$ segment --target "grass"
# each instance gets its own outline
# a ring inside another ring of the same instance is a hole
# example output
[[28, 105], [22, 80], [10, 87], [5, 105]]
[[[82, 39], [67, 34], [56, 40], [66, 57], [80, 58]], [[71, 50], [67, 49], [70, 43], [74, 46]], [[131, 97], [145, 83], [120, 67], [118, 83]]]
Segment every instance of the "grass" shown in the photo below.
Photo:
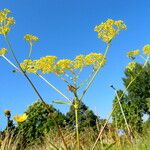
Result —
[[[28, 143], [24, 143], [24, 141], [20, 133], [17, 136], [13, 137], [13, 134], [8, 133], [6, 134], [4, 139], [2, 140], [0, 150], [65, 150], [63, 143], [60, 137], [56, 131], [52, 130], [41, 139], [36, 140], [38, 141], [34, 141], [34, 143], [30, 144], [26, 147], [24, 146]], [[140, 136], [142, 135], [137, 135], [135, 139], [133, 144], [129, 142], [127, 135], [119, 136], [115, 133], [115, 130], [113, 131], [109, 129], [108, 130], [104, 132], [102, 138], [98, 142], [95, 148], [95, 150], [150, 150], [150, 132], [147, 132], [146, 135]], [[85, 130], [80, 133], [80, 141], [81, 141], [80, 145], [82, 150], [91, 150], [97, 136], [98, 132], [97, 130], [93, 130], [92, 128], [86, 128]], [[74, 130], [68, 128], [62, 130], [66, 142], [67, 144], [68, 150], [75, 150], [77, 145], [76, 141], [75, 132]]]

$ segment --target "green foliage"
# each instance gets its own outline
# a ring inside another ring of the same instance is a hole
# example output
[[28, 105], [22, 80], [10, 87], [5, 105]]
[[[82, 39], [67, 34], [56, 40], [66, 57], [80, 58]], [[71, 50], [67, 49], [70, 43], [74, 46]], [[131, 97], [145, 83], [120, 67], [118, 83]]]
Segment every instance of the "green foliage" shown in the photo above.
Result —
[[29, 106], [26, 112], [28, 116], [28, 118], [25, 122], [21, 123], [19, 123], [17, 128], [18, 132], [19, 132], [23, 135], [24, 139], [30, 142], [34, 141], [34, 140], [42, 138], [43, 135], [44, 137], [44, 134], [49, 132], [51, 129], [55, 130], [56, 126], [55, 122], [56, 123], [61, 127], [63, 127], [65, 122], [65, 116], [60, 112], [54, 108], [53, 107], [52, 105], [48, 105], [49, 108], [51, 112], [50, 116], [48, 110], [46, 109], [42, 102], [38, 101]]
[[146, 135], [150, 136], [150, 117], [148, 120], [143, 123], [143, 130], [144, 132], [143, 131], [144, 135]]
[[[81, 131], [84, 127], [96, 127], [96, 120], [98, 120], [98, 117], [94, 114], [92, 110], [91, 110], [81, 101], [79, 101], [79, 107], [78, 111], [79, 121], [79, 126]], [[71, 126], [75, 126], [75, 115], [74, 108], [75, 107], [71, 106], [69, 111], [66, 115], [68, 121]]]
[[147, 103], [147, 98], [149, 98], [150, 96], [150, 64], [147, 64], [144, 69], [143, 69], [141, 64], [137, 64], [135, 69], [132, 73], [132, 75], [130, 71], [126, 70], [125, 72], [126, 78], [123, 78], [124, 84], [126, 88], [127, 86], [133, 77], [133, 76], [137, 75], [141, 70], [141, 72], [134, 82], [131, 85], [129, 89], [128, 87], [128, 99], [132, 99], [130, 100], [133, 104], [134, 102], [138, 108], [139, 110], [140, 108], [141, 114], [141, 115], [145, 114], [149, 114], [150, 113], [149, 110]]
[[[150, 88], [150, 64], [146, 64], [148, 65], [143, 69], [141, 64], [137, 64], [135, 69], [131, 72], [130, 70], [125, 70], [125, 78], [123, 78], [125, 88], [126, 88], [132, 79], [140, 72], [141, 72], [134, 82], [131, 85], [127, 90], [127, 92], [122, 98], [120, 101], [122, 106], [128, 123], [132, 130], [136, 131], [140, 133], [142, 132], [142, 128], [143, 122], [142, 118], [144, 114], [148, 114], [149, 115], [150, 113], [148, 105], [149, 104]], [[113, 123], [117, 125], [117, 127], [121, 128], [125, 128], [125, 122], [122, 115], [121, 110], [118, 103], [116, 102], [118, 101], [116, 97], [115, 98], [113, 102], [113, 105], [117, 105], [115, 110], [113, 114]], [[123, 91], [119, 90], [118, 93], [119, 97], [121, 95]]]

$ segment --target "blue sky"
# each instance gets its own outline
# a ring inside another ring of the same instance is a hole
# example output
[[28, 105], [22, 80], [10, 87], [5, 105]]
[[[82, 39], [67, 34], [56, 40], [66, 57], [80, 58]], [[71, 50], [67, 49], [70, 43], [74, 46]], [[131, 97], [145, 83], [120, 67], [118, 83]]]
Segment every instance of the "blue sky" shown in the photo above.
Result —
[[[76, 55], [83, 54], [87, 54], [91, 52], [98, 52], [103, 53], [106, 45], [101, 40], [97, 38], [97, 33], [93, 30], [95, 26], [110, 18], [117, 20], [122, 20], [126, 23], [128, 30], [121, 32], [113, 42], [107, 58], [107, 63], [97, 77], [92, 86], [84, 98], [84, 102], [95, 112], [103, 118], [105, 118], [112, 108], [112, 101], [114, 96], [114, 92], [110, 87], [111, 83], [118, 89], [123, 88], [121, 78], [124, 76], [123, 71], [129, 60], [126, 56], [127, 51], [129, 50], [141, 48], [146, 44], [150, 43], [150, 22], [149, 11], [150, 1], [130, 0], [123, 1], [117, 0], [104, 0], [106, 1], [98, 0], [37, 0], [0, 0], [0, 9], [7, 8], [11, 9], [16, 20], [16, 24], [13, 26], [13, 30], [9, 35], [12, 45], [20, 61], [24, 60], [26, 58], [28, 51], [28, 46], [24, 41], [23, 36], [28, 33], [31, 33], [38, 36], [41, 40], [34, 47], [32, 58], [37, 59], [46, 55], [56, 55], [59, 59], [66, 58], [73, 59]], [[38, 99], [37, 95], [33, 91], [29, 84], [24, 77], [19, 74], [12, 73], [13, 68], [7, 64], [4, 60], [0, 59], [0, 105], [0, 129], [4, 128], [6, 121], [3, 112], [4, 109], [9, 109], [12, 111], [12, 115], [23, 113], [28, 106]], [[57, 94], [54, 90], [50, 88], [43, 82], [33, 75], [30, 75], [46, 102], [51, 103], [53, 99], [64, 99]], [[47, 78], [67, 95], [66, 85], [63, 83], [53, 75], [48, 75]], [[68, 110], [68, 106], [60, 106], [56, 105], [54, 106], [59, 109], [64, 113]], [[0, 48], [7, 47], [2, 37], [0, 37]], [[11, 54], [7, 55], [12, 61]]]

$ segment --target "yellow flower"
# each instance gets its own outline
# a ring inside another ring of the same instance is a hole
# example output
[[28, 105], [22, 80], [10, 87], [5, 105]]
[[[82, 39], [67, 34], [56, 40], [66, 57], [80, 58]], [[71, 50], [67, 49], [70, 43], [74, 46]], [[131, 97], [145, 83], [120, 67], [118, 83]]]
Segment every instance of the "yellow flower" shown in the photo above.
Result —
[[104, 65], [106, 60], [105, 59], [103, 54], [99, 53], [91, 53], [85, 56], [85, 64], [86, 66], [93, 65], [94, 68], [96, 69], [103, 66]]
[[6, 8], [2, 11], [6, 14], [12, 13], [10, 12], [12, 11]]
[[136, 66], [136, 62], [130, 62], [127, 66], [126, 68], [131, 71], [133, 71]]
[[128, 57], [131, 57], [139, 54], [140, 51], [139, 50], [135, 50], [133, 51], [129, 51], [127, 54]]
[[148, 44], [143, 47], [144, 54], [150, 55], [150, 44]]
[[10, 28], [6, 26], [2, 26], [1, 28], [0, 26], [0, 34], [6, 35], [6, 33], [7, 35], [10, 30]]
[[7, 49], [6, 48], [2, 48], [1, 50], [0, 48], [0, 56], [5, 55], [7, 53]]
[[115, 21], [114, 24], [115, 25], [117, 26], [119, 30], [126, 30], [127, 28], [125, 24], [124, 24], [122, 20], [117, 20], [119, 21]]
[[44, 57], [43, 57], [36, 61], [36, 63], [38, 70], [40, 70], [43, 74], [50, 73], [54, 71], [54, 68], [55, 62], [57, 58], [56, 56], [46, 56]]
[[55, 73], [58, 74], [64, 74], [66, 70], [73, 70], [73, 62], [71, 60], [67, 59], [64, 59], [60, 60], [56, 63], [55, 68]]
[[39, 41], [38, 37], [35, 36], [30, 34], [26, 34], [24, 37], [25, 40], [29, 42], [35, 42]]
[[8, 34], [10, 30], [12, 25], [15, 24], [15, 21], [13, 17], [8, 17], [8, 13], [9, 14], [12, 12], [8, 9], [3, 9], [5, 10], [1, 10], [0, 13], [0, 34], [4, 35]]
[[115, 21], [111, 19], [106, 20], [108, 21], [102, 23], [99, 25], [95, 27], [95, 31], [98, 32], [98, 38], [103, 39], [101, 40], [107, 43], [110, 43], [115, 36], [121, 31], [119, 30], [126, 30], [127, 28], [125, 24], [121, 20]]
[[13, 17], [9, 17], [8, 19], [7, 17], [7, 26], [9, 26], [15, 24], [15, 21]]
[[85, 56], [83, 55], [79, 55], [75, 57], [73, 64], [74, 69], [76, 69], [83, 68], [85, 65]]
[[21, 115], [16, 115], [14, 118], [15, 121], [19, 123], [23, 122], [29, 117], [25, 114], [27, 113], [25, 113]]
[[23, 61], [20, 65], [20, 66], [23, 70], [28, 72], [31, 73], [36, 73], [38, 70], [38, 68], [36, 64], [36, 61], [28, 60], [27, 59]]

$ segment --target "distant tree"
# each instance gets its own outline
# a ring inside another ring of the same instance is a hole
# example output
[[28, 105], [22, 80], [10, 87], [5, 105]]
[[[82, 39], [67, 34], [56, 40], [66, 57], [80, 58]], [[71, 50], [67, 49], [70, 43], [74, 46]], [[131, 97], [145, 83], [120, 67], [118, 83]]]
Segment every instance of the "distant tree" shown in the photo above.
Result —
[[[137, 108], [136, 103], [133, 102], [133, 103], [129, 101], [128, 96], [126, 95], [124, 95], [120, 100], [121, 105], [123, 109], [127, 122], [131, 130], [140, 132], [141, 134], [142, 130], [142, 120], [141, 111]], [[116, 107], [112, 115], [113, 123], [113, 124], [118, 127], [116, 128], [126, 129], [126, 125], [123, 115], [121, 111], [121, 109], [119, 105], [117, 97], [116, 96], [113, 102], [113, 106], [115, 106]], [[117, 90], [119, 97], [123, 94], [122, 93], [124, 92], [120, 90], [118, 92]], [[130, 100], [132, 101], [131, 98]]]
[[127, 86], [131, 80], [133, 76], [134, 76], [139, 73], [138, 72], [142, 71], [141, 72], [134, 82], [131, 85], [129, 89], [128, 87], [128, 99], [132, 99], [129, 101], [136, 103], [136, 105], [141, 111], [141, 115], [146, 114], [150, 115], [150, 111], [149, 111], [147, 99], [150, 97], [150, 64], [148, 64], [143, 68], [145, 69], [143, 69], [141, 64], [137, 64], [135, 69], [131, 72], [128, 70], [125, 71], [125, 73], [126, 77], [124, 78], [123, 79], [125, 87], [127, 87]]
[[[148, 106], [150, 99], [148, 99], [150, 96], [150, 64], [147, 64], [143, 69], [141, 64], [137, 64], [134, 70], [131, 71], [127, 69], [125, 71], [125, 78], [123, 78], [124, 86], [127, 87], [131, 80], [140, 72], [136, 79], [127, 90], [127, 94], [120, 100], [128, 123], [134, 131], [142, 132], [142, 127], [143, 121], [142, 119], [144, 114], [150, 115], [150, 111]], [[113, 114], [113, 123], [115, 123], [120, 127], [124, 127], [125, 125], [125, 124], [120, 108], [118, 104], [117, 105], [117, 107]], [[115, 97], [113, 104], [114, 106], [117, 102], [117, 98]], [[123, 92], [122, 91], [118, 91], [119, 95]]]
[[[78, 111], [79, 115], [79, 125], [81, 130], [85, 127], [96, 127], [96, 122], [98, 119], [98, 118], [94, 113], [94, 112], [87, 107], [82, 101], [79, 101], [79, 113]], [[75, 119], [74, 108], [75, 107], [71, 106], [69, 111], [66, 115], [67, 119], [67, 123], [68, 121], [70, 125], [75, 126]]]
[[23, 136], [23, 137], [26, 141], [26, 143], [31, 143], [31, 142], [41, 138], [44, 134], [49, 132], [51, 128], [56, 129], [55, 122], [61, 127], [63, 127], [65, 122], [65, 116], [60, 112], [54, 108], [53, 107], [52, 105], [48, 105], [49, 109], [51, 110], [51, 114], [50, 115], [48, 111], [45, 107], [42, 102], [38, 101], [34, 103], [27, 108], [26, 112], [28, 116], [27, 120], [25, 122], [21, 123], [19, 123], [17, 128], [18, 132], [20, 132]]

